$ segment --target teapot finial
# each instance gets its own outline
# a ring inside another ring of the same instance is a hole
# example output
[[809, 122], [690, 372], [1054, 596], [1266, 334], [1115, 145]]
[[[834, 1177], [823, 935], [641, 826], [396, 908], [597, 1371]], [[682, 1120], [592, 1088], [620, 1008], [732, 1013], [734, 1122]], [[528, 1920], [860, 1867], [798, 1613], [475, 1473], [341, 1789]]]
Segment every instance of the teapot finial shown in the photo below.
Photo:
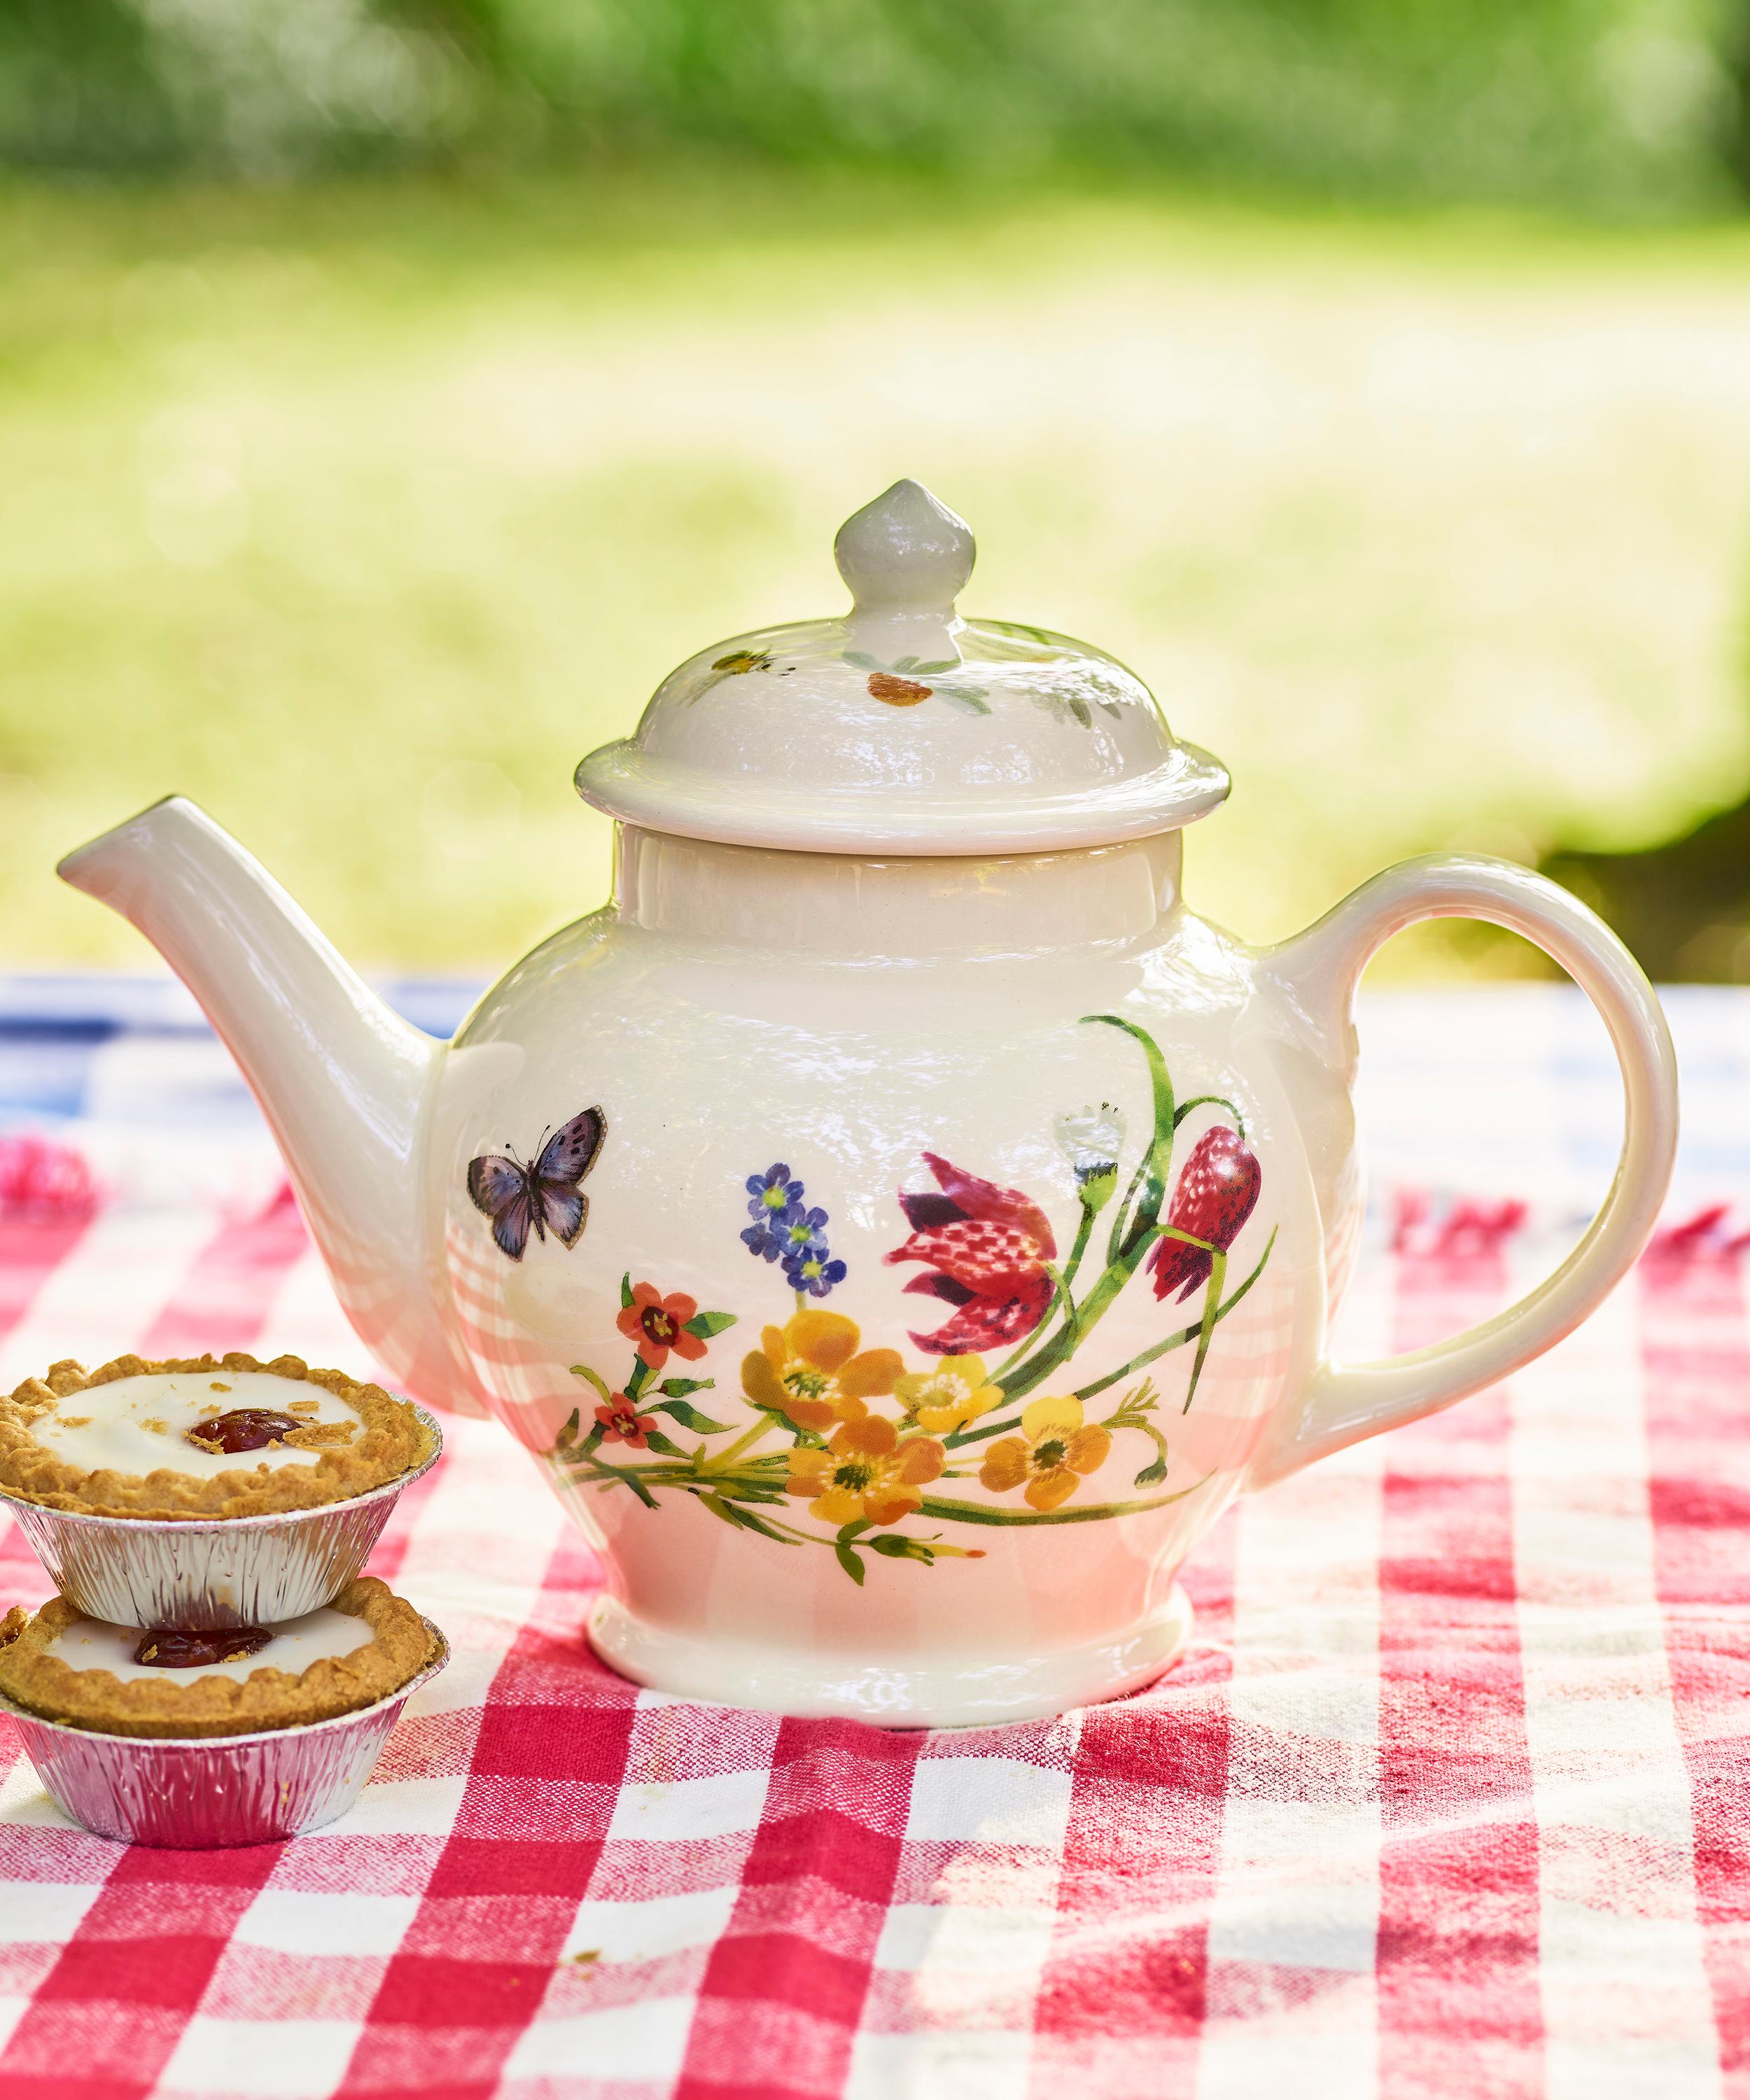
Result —
[[920, 483], [903, 479], [844, 523], [835, 539], [835, 560], [858, 611], [953, 617], [955, 598], [972, 573], [976, 551], [973, 536], [963, 520], [938, 501]]

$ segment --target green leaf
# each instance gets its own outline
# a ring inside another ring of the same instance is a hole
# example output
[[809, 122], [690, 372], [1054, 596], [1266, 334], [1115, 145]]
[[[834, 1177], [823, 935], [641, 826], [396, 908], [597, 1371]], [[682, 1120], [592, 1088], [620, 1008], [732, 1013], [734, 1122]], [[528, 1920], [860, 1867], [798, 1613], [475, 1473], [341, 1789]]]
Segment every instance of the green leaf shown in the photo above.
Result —
[[737, 1323], [738, 1316], [722, 1311], [702, 1311], [685, 1323], [684, 1330], [697, 1338], [707, 1340]]
[[959, 659], [916, 664], [912, 667], [919, 677], [929, 677], [954, 671], [960, 668]]
[[580, 1421], [580, 1410], [574, 1409], [558, 1433], [555, 1440], [555, 1449], [562, 1449], [575, 1443], [578, 1436]]
[[892, 667], [895, 673], [909, 673], [918, 668], [916, 657], [907, 654], [895, 660]]
[[655, 1498], [641, 1480], [635, 1475], [610, 1465], [605, 1461], [597, 1460], [597, 1463], [606, 1484], [619, 1484], [629, 1487], [646, 1507], [655, 1509], [658, 1506]]
[[1205, 1284], [1204, 1304], [1197, 1343], [1182, 1412], [1188, 1414], [1203, 1370], [1219, 1315], [1221, 1293], [1225, 1285], [1227, 1256], [1225, 1251], [1218, 1248], [1210, 1251], [1211, 1269]]
[[865, 1579], [864, 1564], [857, 1554], [852, 1547], [840, 1542], [835, 1548], [835, 1556], [844, 1570], [859, 1586], [863, 1585]]
[[734, 1529], [751, 1531], [780, 1544], [791, 1545], [797, 1543], [747, 1510], [727, 1500], [721, 1493], [701, 1493], [697, 1498], [715, 1515]]
[[862, 651], [847, 650], [842, 652], [843, 660], [857, 668], [870, 671], [879, 671], [883, 668], [878, 661], [871, 656]]
[[684, 1427], [702, 1436], [725, 1433], [730, 1427], [716, 1421], [679, 1398], [654, 1402], [652, 1410], [668, 1414]]
[[1164, 1452], [1151, 1464], [1135, 1475], [1132, 1485], [1139, 1489], [1157, 1485], [1166, 1479], [1167, 1470], [1167, 1461]]
[[649, 1449], [662, 1455], [686, 1460], [689, 1454], [659, 1430], [652, 1429], [646, 1433], [646, 1441]]
[[620, 1288], [621, 1305], [623, 1309], [629, 1308], [633, 1304], [633, 1296], [628, 1271], [624, 1274]]
[[571, 1374], [587, 1382], [598, 1395], [604, 1403], [611, 1403], [613, 1395], [604, 1380], [589, 1366], [580, 1363], [570, 1367]]
[[982, 691], [978, 689], [952, 687], [944, 686], [935, 688], [939, 695], [965, 712], [976, 716], [989, 716], [992, 711], [985, 701]]
[[1092, 727], [1092, 717], [1086, 700], [1078, 695], [1071, 695], [1067, 699], [1069, 711], [1079, 724], [1085, 728]]
[[665, 1396], [672, 1398], [681, 1397], [699, 1391], [714, 1388], [715, 1379], [695, 1379], [677, 1376], [666, 1379], [661, 1382], [659, 1390]]

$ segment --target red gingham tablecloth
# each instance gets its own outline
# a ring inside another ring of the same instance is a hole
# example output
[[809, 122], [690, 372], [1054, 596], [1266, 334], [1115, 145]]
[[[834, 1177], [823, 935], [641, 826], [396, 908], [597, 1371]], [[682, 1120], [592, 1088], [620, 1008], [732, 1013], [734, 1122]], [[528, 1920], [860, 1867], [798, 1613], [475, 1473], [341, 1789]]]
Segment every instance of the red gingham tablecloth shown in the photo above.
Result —
[[[1674, 2100], [1750, 2094], [1750, 1823], [1745, 1812], [1750, 1674], [1750, 1331], [1740, 1235], [1750, 1229], [1750, 999], [1689, 993], [1674, 1000], [1691, 1134], [1661, 1240], [1589, 1326], [1510, 1385], [1319, 1467], [1231, 1514], [1186, 1571], [1199, 1622], [1189, 1657], [1146, 1693], [1038, 1724], [910, 1735], [701, 1706], [640, 1692], [596, 1662], [580, 1635], [597, 1569], [520, 1452], [491, 1425], [452, 1423], [444, 1463], [405, 1498], [372, 1567], [446, 1627], [456, 1659], [412, 1704], [358, 1810], [298, 1842], [209, 1855], [123, 1848], [68, 1826], [0, 1725], [0, 2093], [7, 2098], [414, 2095], [572, 2100], [781, 2095], [1012, 2100], [1074, 2089], [1100, 2100], [1464, 2095]], [[91, 1167], [98, 1201], [30, 1205], [51, 1164], [0, 1141], [0, 1372], [7, 1383], [56, 1357], [244, 1347], [358, 1363], [258, 1126], [214, 1044], [162, 1016], [154, 1026], [0, 1030], [4, 1121], [69, 1146]], [[1364, 1269], [1339, 1339], [1351, 1357], [1418, 1344], [1486, 1313], [1548, 1268], [1607, 1178], [1619, 1123], [1602, 1035], [1566, 994], [1527, 988], [1369, 1001], [1365, 1105], [1382, 1174]], [[38, 1601], [46, 1586], [16, 1533], [0, 1533], [0, 1601]]]

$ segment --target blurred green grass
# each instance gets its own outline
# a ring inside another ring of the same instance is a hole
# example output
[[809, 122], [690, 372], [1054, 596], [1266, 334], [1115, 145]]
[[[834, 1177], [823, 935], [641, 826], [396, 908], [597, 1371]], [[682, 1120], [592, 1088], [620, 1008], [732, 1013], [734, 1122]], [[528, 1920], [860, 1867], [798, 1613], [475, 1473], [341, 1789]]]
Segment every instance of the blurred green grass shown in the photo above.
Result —
[[711, 151], [789, 167], [904, 167], [1003, 182], [1091, 170], [1388, 198], [1492, 198], [1642, 218], [1742, 198], [1750, 35], [1743, 0], [7, 0], [0, 8], [0, 163], [114, 174], [176, 168], [277, 180], [317, 170], [437, 163], [462, 170]]
[[[123, 925], [51, 880], [55, 854], [165, 791], [192, 793], [263, 855], [344, 948], [363, 962], [463, 970], [499, 962], [601, 896], [608, 830], [571, 792], [576, 757], [628, 727], [667, 668], [716, 636], [840, 603], [829, 545], [839, 519], [901, 473], [926, 479], [981, 535], [968, 609], [1083, 633], [1137, 666], [1179, 728], [1232, 765], [1234, 801], [1192, 836], [1192, 901], [1254, 939], [1285, 933], [1387, 858], [1445, 845], [1514, 853], [1648, 843], [1741, 795], [1750, 770], [1742, 646], [1750, 533], [1750, 231], [1735, 226], [1609, 232], [1477, 214], [1363, 215], [1095, 188], [954, 192], [902, 176], [699, 167], [666, 172], [327, 182], [298, 189], [0, 190], [0, 959], [139, 964], [146, 952]], [[1436, 933], [1400, 968], [1513, 968], [1505, 947]]]

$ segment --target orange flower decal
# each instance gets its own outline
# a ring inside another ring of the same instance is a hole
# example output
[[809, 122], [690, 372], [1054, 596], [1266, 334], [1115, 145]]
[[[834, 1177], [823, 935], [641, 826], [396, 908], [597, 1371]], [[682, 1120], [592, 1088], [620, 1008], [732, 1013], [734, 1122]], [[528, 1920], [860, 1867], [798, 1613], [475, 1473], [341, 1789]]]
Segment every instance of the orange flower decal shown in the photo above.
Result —
[[919, 682], [882, 672], [875, 672], [866, 679], [867, 689], [871, 696], [893, 706], [907, 707], [917, 704], [932, 696], [932, 687]]
[[940, 1476], [946, 1460], [943, 1446], [933, 1439], [921, 1436], [901, 1440], [894, 1423], [882, 1417], [865, 1416], [841, 1423], [826, 1448], [798, 1447], [790, 1454], [787, 1490], [791, 1495], [809, 1498], [809, 1515], [835, 1527], [860, 1521], [879, 1526], [891, 1525], [915, 1513], [922, 1502], [922, 1486]]
[[636, 1449], [646, 1448], [648, 1436], [657, 1426], [655, 1417], [639, 1414], [636, 1403], [622, 1392], [594, 1409], [595, 1418], [605, 1442], [623, 1441]]
[[1084, 1425], [1082, 1402], [1067, 1397], [1043, 1397], [1029, 1403], [1022, 1414], [1020, 1436], [1003, 1438], [992, 1445], [980, 1470], [981, 1484], [994, 1492], [1006, 1492], [1025, 1482], [1025, 1499], [1034, 1509], [1043, 1512], [1058, 1508], [1074, 1493], [1081, 1477], [1094, 1473], [1104, 1463], [1111, 1447], [1110, 1432], [1098, 1425]]
[[796, 1312], [782, 1328], [768, 1327], [763, 1330], [761, 1348], [745, 1357], [742, 1368], [743, 1391], [756, 1406], [780, 1413], [800, 1427], [822, 1433], [836, 1423], [859, 1420], [867, 1414], [866, 1400], [892, 1393], [904, 1363], [897, 1350], [857, 1351], [861, 1332], [853, 1320], [832, 1312], [809, 1308]]
[[685, 1292], [663, 1295], [650, 1282], [641, 1282], [633, 1287], [632, 1303], [621, 1309], [616, 1322], [619, 1333], [637, 1342], [638, 1357], [654, 1370], [662, 1369], [671, 1351], [685, 1361], [694, 1361], [705, 1355], [706, 1341], [687, 1330], [687, 1325], [699, 1312], [698, 1301]]

